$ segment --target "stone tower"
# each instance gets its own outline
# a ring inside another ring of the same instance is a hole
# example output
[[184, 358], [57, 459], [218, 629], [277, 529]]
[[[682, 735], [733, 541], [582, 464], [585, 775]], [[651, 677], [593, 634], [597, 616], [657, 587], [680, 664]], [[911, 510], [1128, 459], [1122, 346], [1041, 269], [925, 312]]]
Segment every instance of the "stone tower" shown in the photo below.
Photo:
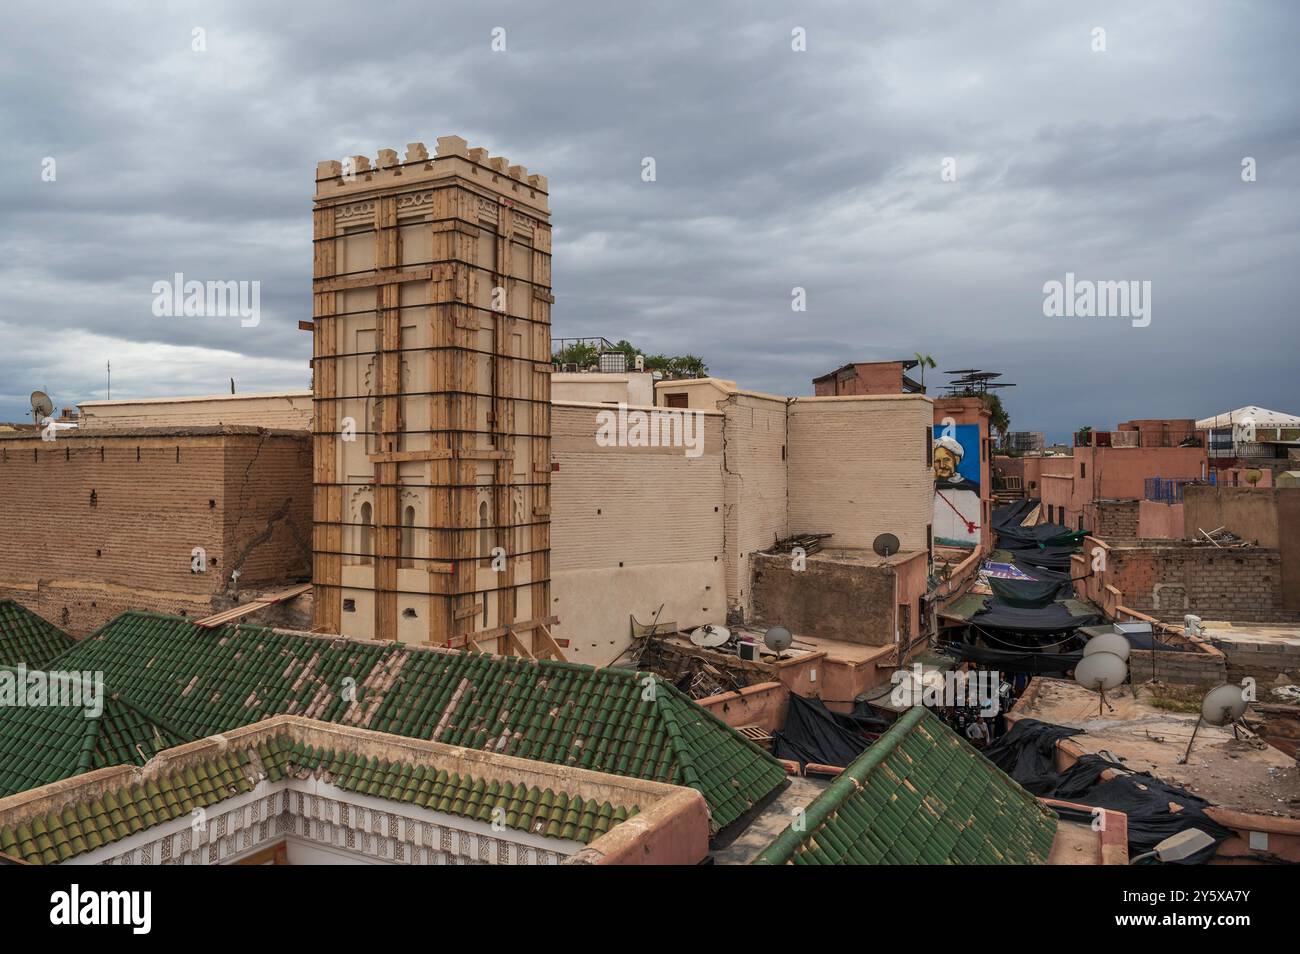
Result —
[[546, 179], [455, 136], [440, 137], [433, 157], [421, 142], [409, 144], [403, 161], [390, 149], [380, 149], [376, 164], [362, 156], [318, 163], [313, 219], [314, 551], [315, 627], [321, 632], [546, 656], [559, 655], [549, 634], [550, 382], [551, 235]]

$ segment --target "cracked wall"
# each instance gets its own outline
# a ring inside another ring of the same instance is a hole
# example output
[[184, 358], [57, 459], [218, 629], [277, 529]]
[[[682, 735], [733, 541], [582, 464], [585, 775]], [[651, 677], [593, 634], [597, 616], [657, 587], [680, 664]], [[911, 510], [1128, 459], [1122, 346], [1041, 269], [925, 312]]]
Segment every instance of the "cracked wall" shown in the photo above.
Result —
[[[310, 574], [311, 460], [310, 435], [245, 427], [197, 427], [182, 429], [151, 428], [111, 433], [60, 432], [54, 442], [27, 435], [0, 440], [0, 596], [10, 597], [74, 635], [83, 636], [124, 611], [134, 609], [202, 617], [232, 604], [234, 596], [290, 583]], [[193, 548], [202, 546], [207, 562], [203, 572], [193, 572]], [[240, 569], [237, 590], [230, 582], [233, 569]]]

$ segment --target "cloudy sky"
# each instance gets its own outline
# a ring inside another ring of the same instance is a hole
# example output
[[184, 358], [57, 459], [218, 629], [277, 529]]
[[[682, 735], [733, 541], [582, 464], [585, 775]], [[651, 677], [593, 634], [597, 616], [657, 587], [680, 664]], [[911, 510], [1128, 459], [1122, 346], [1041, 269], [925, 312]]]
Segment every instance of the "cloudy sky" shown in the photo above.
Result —
[[[0, 420], [23, 420], [31, 389], [46, 389], [60, 406], [104, 396], [109, 360], [114, 398], [222, 392], [306, 387], [311, 343], [296, 321], [310, 316], [311, 208], [315, 162], [455, 133], [549, 177], [554, 228], [555, 335], [628, 338], [647, 351], [700, 354], [714, 373], [759, 391], [810, 394], [811, 378], [846, 362], [932, 353], [942, 368], [980, 367], [1004, 372], [1013, 427], [1061, 435], [1084, 423], [1103, 428], [1132, 417], [1203, 416], [1251, 403], [1299, 414], [1300, 231], [1300, 5], [1289, 3], [1088, 2], [696, 3], [525, 2], [96, 3], [10, 7], [0, 43], [0, 128], [7, 162], [0, 189]], [[262, 320], [155, 318], [152, 285], [178, 272], [197, 280], [260, 281]], [[1139, 329], [1127, 318], [1046, 318], [1043, 285], [1070, 272], [1082, 280], [1151, 282], [1151, 324]], [[793, 288], [807, 289], [807, 311], [791, 311]], [[643, 158], [655, 158], [655, 182], [642, 181]], [[1242, 181], [1243, 158], [1254, 159], [1256, 181]], [[494, 28], [504, 29], [505, 51], [492, 50]]]

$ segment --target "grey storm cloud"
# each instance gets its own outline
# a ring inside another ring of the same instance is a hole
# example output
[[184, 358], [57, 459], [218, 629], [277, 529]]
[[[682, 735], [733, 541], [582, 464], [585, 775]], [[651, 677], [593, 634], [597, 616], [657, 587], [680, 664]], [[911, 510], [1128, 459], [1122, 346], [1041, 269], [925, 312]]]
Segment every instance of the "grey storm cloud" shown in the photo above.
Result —
[[[942, 368], [977, 366], [1004, 372], [1012, 426], [1060, 435], [1081, 424], [1103, 427], [1131, 417], [1202, 416], [1250, 403], [1300, 413], [1295, 365], [1300, 224], [1300, 70], [1293, 49], [1300, 13], [1293, 4], [781, 3], [253, 3], [66, 4], [10, 10], [1, 44], [0, 132], [7, 147], [0, 201], [0, 419], [23, 420], [30, 390], [48, 389], [61, 406], [105, 396], [105, 362], [113, 361], [113, 397], [225, 392], [306, 387], [311, 344], [296, 322], [310, 315], [311, 199], [315, 162], [454, 133], [550, 177], [554, 229], [555, 335], [628, 338], [647, 350], [702, 355], [714, 373], [763, 392], [809, 394], [811, 378], [845, 362], [932, 353]], [[1043, 284], [1069, 272], [1086, 279], [1152, 281], [1153, 323], [1043, 317]], [[152, 286], [178, 272], [197, 280], [260, 281], [262, 322], [154, 317]], [[794, 287], [807, 289], [808, 311], [791, 312]], [[1258, 181], [1241, 181], [1244, 156], [1257, 161]], [[640, 179], [645, 156], [656, 159], [656, 181]], [[956, 160], [956, 182], [940, 178], [946, 157]], [[56, 181], [41, 179], [44, 158], [56, 160]], [[492, 51], [492, 30], [505, 29], [505, 52]], [[806, 31], [807, 51], [791, 49], [794, 29]], [[1092, 50], [1095, 27], [1106, 30], [1106, 51]], [[191, 48], [194, 28], [204, 30], [206, 50]]]

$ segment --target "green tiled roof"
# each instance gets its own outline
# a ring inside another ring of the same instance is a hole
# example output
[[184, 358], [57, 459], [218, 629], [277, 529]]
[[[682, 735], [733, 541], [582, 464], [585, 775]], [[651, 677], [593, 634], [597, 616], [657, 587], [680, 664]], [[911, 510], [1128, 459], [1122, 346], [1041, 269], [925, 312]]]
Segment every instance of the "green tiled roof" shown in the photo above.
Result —
[[233, 752], [142, 783], [112, 791], [95, 801], [75, 803], [20, 825], [0, 828], [0, 852], [36, 864], [58, 863], [250, 790], [263, 772], [271, 783], [290, 777], [324, 776], [338, 788], [488, 823], [498, 818], [509, 828], [549, 837], [588, 843], [640, 811], [533, 786], [484, 780], [396, 761], [369, 760], [352, 752], [316, 749], [282, 736], [261, 742], [253, 749]]
[[978, 753], [924, 706], [911, 708], [806, 808], [801, 831], [791, 825], [755, 860], [755, 864], [1039, 864], [1046, 861], [1056, 834], [1058, 817]]
[[404, 802], [423, 808], [489, 823], [497, 817], [509, 828], [545, 836], [588, 843], [639, 812], [637, 805], [629, 808], [518, 783], [493, 781], [402, 762], [363, 758], [353, 753], [316, 749], [284, 738], [259, 747], [258, 751], [273, 781], [282, 774], [300, 778], [313, 774], [327, 774], [332, 784], [349, 791]]
[[93, 769], [122, 764], [143, 764], [157, 752], [185, 741], [120, 700], [110, 698], [105, 700], [102, 713], [95, 717], [88, 716], [83, 708], [43, 706], [0, 706], [0, 798]]
[[[566, 663], [312, 636], [243, 625], [205, 629], [181, 618], [137, 612], [122, 615], [79, 643], [59, 660], [62, 668], [103, 672], [109, 688], [186, 742], [284, 713], [580, 768], [695, 787], [705, 796], [714, 830], [727, 826], [786, 780], [784, 769], [773, 758], [667, 683], [649, 674]], [[0, 762], [0, 790], [9, 781]]]
[[3, 598], [0, 602], [0, 666], [16, 666], [21, 663], [30, 669], [39, 669], [45, 666], [53, 659], [75, 644], [75, 639], [13, 600]]
[[249, 769], [250, 753], [241, 753], [215, 759], [167, 776], [106, 793], [102, 798], [68, 805], [60, 811], [37, 817], [21, 825], [0, 829], [0, 852], [37, 864], [53, 864], [116, 841], [138, 832], [252, 789]]

